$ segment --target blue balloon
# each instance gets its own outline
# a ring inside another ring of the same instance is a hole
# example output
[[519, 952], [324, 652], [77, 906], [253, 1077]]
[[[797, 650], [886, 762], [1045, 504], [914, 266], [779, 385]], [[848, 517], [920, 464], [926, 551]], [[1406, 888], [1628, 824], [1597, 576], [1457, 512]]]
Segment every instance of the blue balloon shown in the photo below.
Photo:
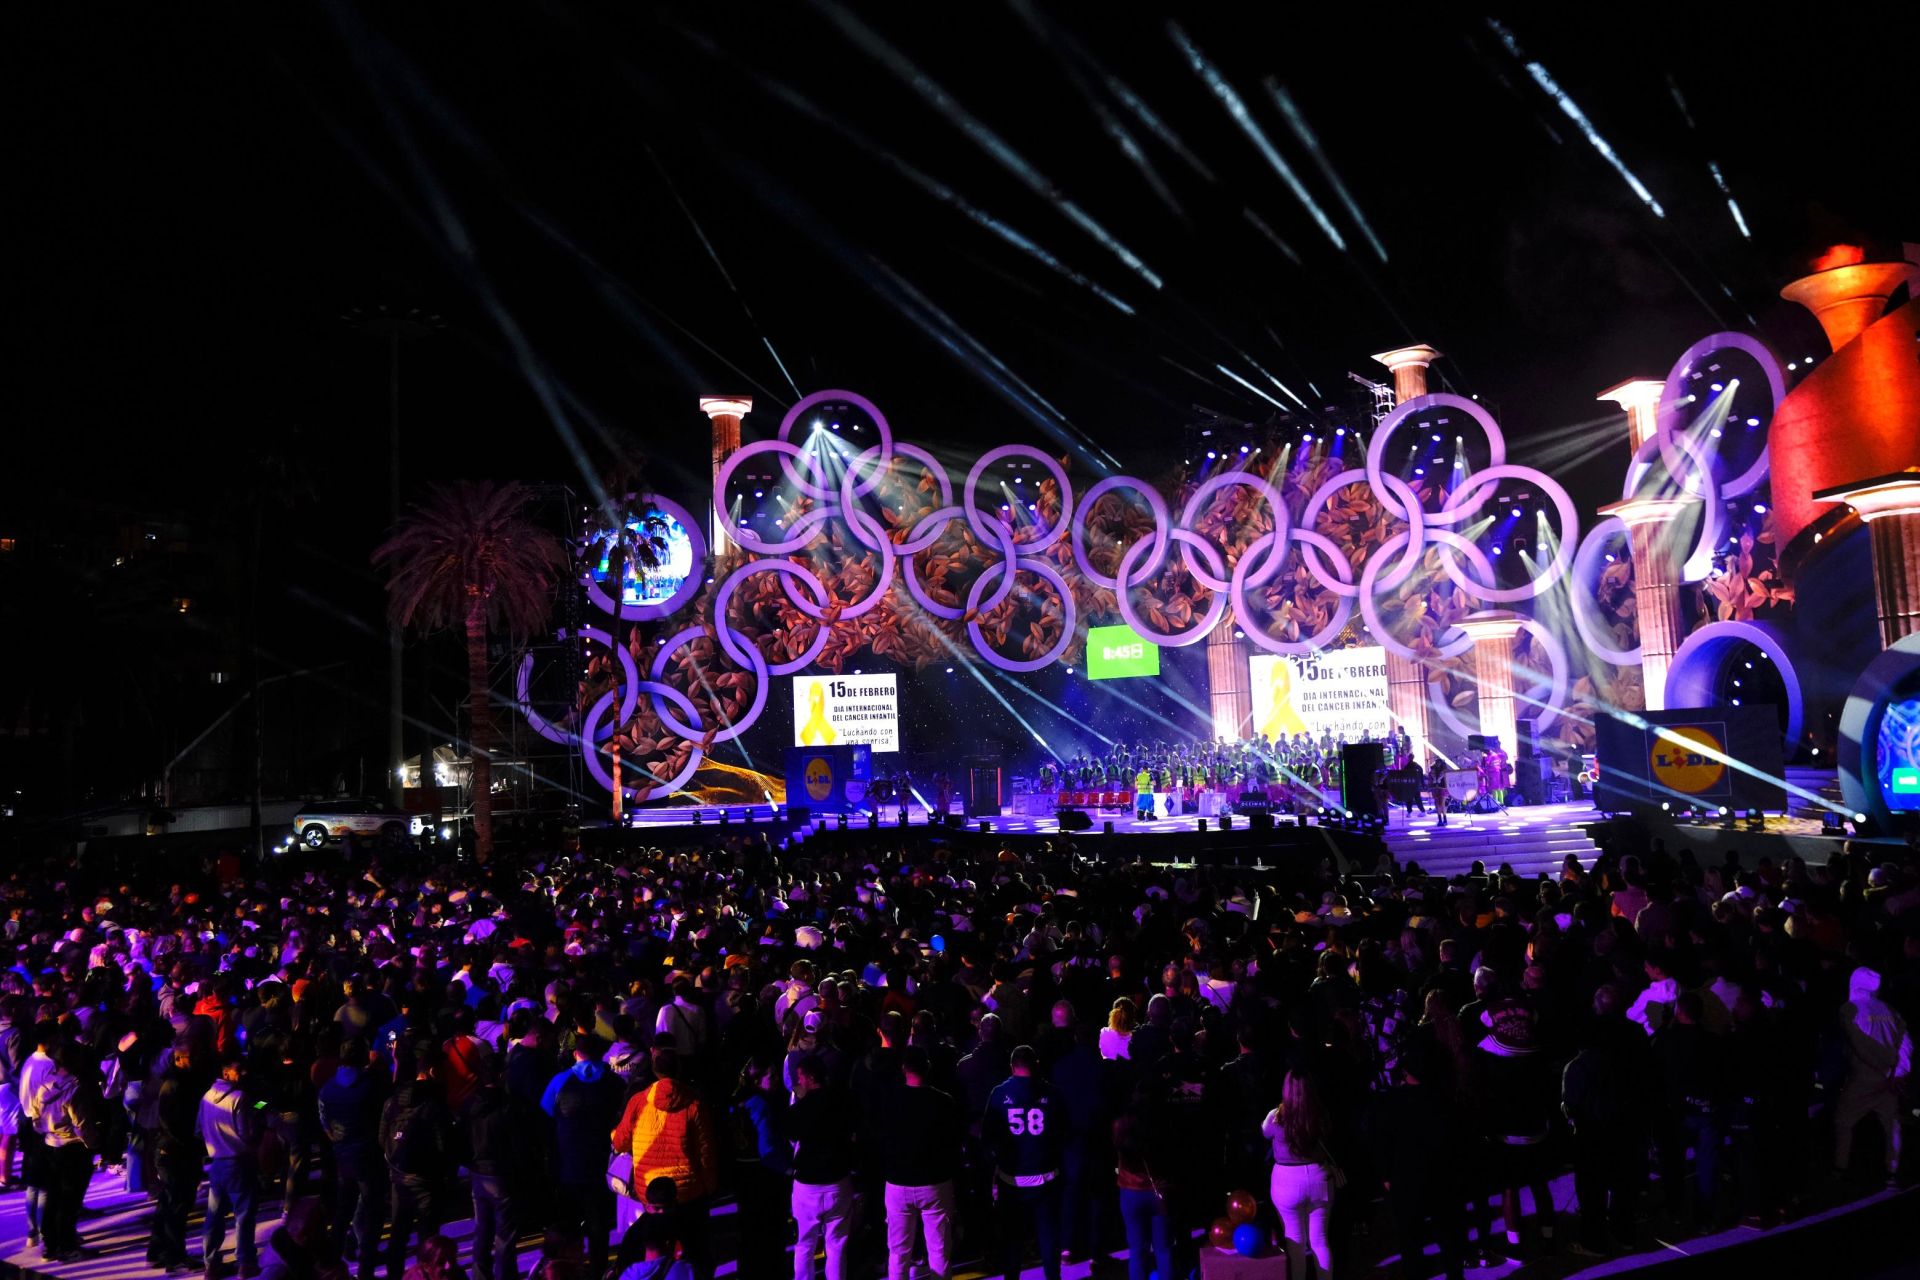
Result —
[[1263, 1244], [1262, 1232], [1255, 1223], [1241, 1223], [1232, 1234], [1235, 1251], [1242, 1256], [1251, 1258], [1259, 1255]]

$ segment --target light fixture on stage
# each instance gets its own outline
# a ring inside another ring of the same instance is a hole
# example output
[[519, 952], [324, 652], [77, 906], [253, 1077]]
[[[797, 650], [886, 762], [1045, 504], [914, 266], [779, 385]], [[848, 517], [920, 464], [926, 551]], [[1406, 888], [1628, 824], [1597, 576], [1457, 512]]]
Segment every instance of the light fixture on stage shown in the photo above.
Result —
[[837, 828], [844, 831], [847, 827], [847, 814], [842, 812], [837, 815]]
[[869, 812], [868, 816], [869, 822], [869, 829], [876, 829], [878, 824], [878, 810]]
[[1840, 834], [1844, 831], [1842, 814], [1829, 810], [1822, 813], [1822, 833], [1831, 836]]
[[1719, 806], [1718, 815], [1720, 819], [1720, 825], [1724, 828], [1730, 830], [1735, 827], [1735, 816], [1729, 806]]
[[701, 815], [697, 808], [692, 812], [692, 825], [701, 825]]
[[1759, 831], [1764, 830], [1765, 820], [1763, 811], [1756, 808], [1746, 810], [1746, 826], [1749, 831]]

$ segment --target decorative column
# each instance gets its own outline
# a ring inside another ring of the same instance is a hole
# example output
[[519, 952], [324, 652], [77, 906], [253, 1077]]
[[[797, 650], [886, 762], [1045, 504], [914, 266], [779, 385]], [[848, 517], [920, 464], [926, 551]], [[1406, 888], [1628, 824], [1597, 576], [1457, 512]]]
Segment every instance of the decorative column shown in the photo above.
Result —
[[1700, 499], [1692, 496], [1634, 498], [1599, 508], [1600, 515], [1617, 515], [1628, 528], [1635, 579], [1636, 611], [1642, 658], [1643, 693], [1646, 710], [1664, 710], [1666, 683], [1673, 656], [1685, 638], [1681, 599], [1682, 562], [1673, 543], [1674, 529], [1685, 527], [1682, 518]]
[[1869, 528], [1878, 619], [1883, 647], [1890, 647], [1897, 641], [1920, 630], [1920, 466], [1904, 472], [1822, 490], [1812, 495], [1816, 501], [1846, 502]]
[[1212, 728], [1214, 738], [1237, 741], [1249, 735], [1252, 713], [1248, 655], [1245, 643], [1235, 638], [1235, 618], [1228, 610], [1207, 638], [1206, 645]]
[[1427, 370], [1430, 363], [1443, 355], [1437, 350], [1422, 343], [1374, 355], [1371, 358], [1387, 367], [1393, 374], [1396, 404], [1428, 394]]
[[[752, 399], [744, 397], [702, 397], [699, 401], [699, 408], [710, 417], [712, 425], [712, 461], [711, 480], [716, 480], [724, 464], [741, 446], [741, 420], [752, 408]], [[716, 504], [711, 511], [709, 538], [710, 553], [717, 559], [731, 543], [728, 537], [729, 515]]]
[[[1404, 727], [1411, 739], [1414, 758], [1424, 764], [1431, 747], [1431, 718], [1428, 674], [1423, 664], [1388, 650], [1386, 657], [1390, 714], [1396, 723]], [[1424, 343], [1373, 355], [1373, 359], [1387, 367], [1393, 374], [1396, 404], [1428, 394], [1427, 370], [1432, 361], [1441, 357], [1442, 353]]]
[[1628, 415], [1630, 453], [1636, 454], [1642, 445], [1656, 434], [1659, 401], [1665, 387], [1661, 380], [1642, 378], [1631, 378], [1600, 392], [1595, 399], [1617, 403]]
[[1480, 733], [1496, 739], [1510, 756], [1518, 756], [1514, 681], [1513, 674], [1515, 643], [1523, 619], [1510, 615], [1468, 618], [1457, 625], [1474, 639], [1475, 680], [1478, 686]]

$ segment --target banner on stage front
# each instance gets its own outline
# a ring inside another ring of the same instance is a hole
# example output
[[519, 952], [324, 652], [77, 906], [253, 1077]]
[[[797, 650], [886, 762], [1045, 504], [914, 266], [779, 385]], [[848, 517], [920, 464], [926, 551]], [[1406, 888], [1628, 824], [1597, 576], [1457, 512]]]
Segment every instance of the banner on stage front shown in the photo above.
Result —
[[1384, 737], [1391, 724], [1384, 648], [1376, 646], [1319, 651], [1300, 656], [1261, 654], [1251, 657], [1252, 732], [1276, 738], [1305, 732], [1317, 740], [1323, 733], [1350, 741]]
[[794, 676], [793, 681], [795, 747], [866, 745], [874, 752], [898, 752], [899, 746], [896, 680], [893, 674], [869, 675]]

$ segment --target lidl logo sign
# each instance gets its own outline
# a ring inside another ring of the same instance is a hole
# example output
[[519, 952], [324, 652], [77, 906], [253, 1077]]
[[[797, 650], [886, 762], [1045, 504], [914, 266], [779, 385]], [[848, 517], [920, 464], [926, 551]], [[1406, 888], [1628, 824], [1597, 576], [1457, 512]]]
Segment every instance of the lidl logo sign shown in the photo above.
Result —
[[1087, 670], [1089, 677], [1095, 680], [1160, 675], [1160, 649], [1158, 645], [1143, 638], [1126, 625], [1089, 627], [1087, 642]]
[[1650, 755], [1652, 773], [1655, 782], [1677, 792], [1692, 795], [1702, 794], [1720, 785], [1726, 778], [1725, 745], [1720, 736], [1705, 727], [1691, 725], [1670, 728], [1654, 735]]
[[807, 793], [814, 802], [822, 802], [828, 799], [833, 789], [833, 770], [830, 761], [821, 757], [814, 757], [807, 762], [804, 775]]
[[1906, 768], [1896, 768], [1891, 775], [1891, 789], [1895, 794], [1920, 796], [1920, 769]]

